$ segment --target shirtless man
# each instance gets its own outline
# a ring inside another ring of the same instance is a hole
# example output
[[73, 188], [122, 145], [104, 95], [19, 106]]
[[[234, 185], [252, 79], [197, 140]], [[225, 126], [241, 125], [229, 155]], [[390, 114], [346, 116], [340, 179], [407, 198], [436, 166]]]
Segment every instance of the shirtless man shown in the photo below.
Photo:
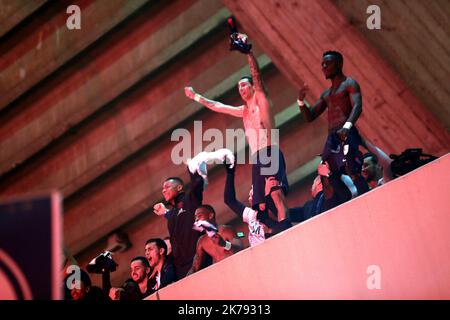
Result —
[[[213, 232], [213, 235], [207, 233], [201, 236], [198, 241], [195, 255], [191, 270], [188, 273], [188, 275], [200, 270], [206, 256], [209, 255], [214, 263], [218, 262], [232, 255], [236, 252], [243, 248], [240, 240], [236, 238], [234, 230], [229, 226], [219, 226], [217, 232]], [[196, 221], [202, 220], [206, 221], [215, 226], [216, 226], [214, 209], [209, 205], [202, 205], [196, 210], [195, 215]]]
[[311, 122], [319, 116], [328, 108], [328, 137], [322, 153], [322, 162], [327, 161], [330, 166], [332, 172], [335, 177], [329, 181], [334, 184], [335, 191], [342, 189], [343, 185], [339, 178], [343, 174], [347, 173], [352, 179], [358, 191], [359, 195], [368, 191], [368, 185], [361, 175], [362, 161], [362, 155], [358, 148], [361, 143], [361, 138], [355, 125], [362, 112], [362, 98], [359, 84], [353, 79], [344, 75], [342, 71], [343, 63], [343, 57], [338, 51], [328, 51], [323, 54], [321, 65], [325, 78], [331, 80], [331, 87], [323, 92], [319, 99], [310, 110], [303, 101], [305, 97], [307, 88], [306, 86], [300, 89], [298, 103], [301, 111], [306, 121]]
[[[278, 221], [282, 221], [288, 218], [288, 209], [285, 197], [289, 188], [286, 173], [286, 168], [284, 156], [278, 146], [272, 144], [271, 137], [271, 131], [274, 126], [274, 120], [270, 110], [270, 105], [262, 80], [258, 64], [252, 52], [250, 50], [246, 55], [250, 66], [251, 76], [244, 76], [238, 83], [238, 87], [239, 93], [245, 104], [237, 107], [224, 104], [216, 101], [210, 100], [194, 91], [192, 87], [185, 87], [185, 93], [187, 97], [194, 100], [208, 108], [214, 111], [237, 117], [242, 118], [247, 139], [252, 156], [253, 209], [265, 210], [267, 204], [268, 205], [276, 208]], [[280, 183], [280, 187], [274, 188], [266, 198], [264, 191], [265, 185], [265, 179], [271, 176], [275, 177]], [[269, 175], [266, 170], [270, 168], [272, 172]], [[245, 35], [239, 34], [240, 37], [247, 39]]]

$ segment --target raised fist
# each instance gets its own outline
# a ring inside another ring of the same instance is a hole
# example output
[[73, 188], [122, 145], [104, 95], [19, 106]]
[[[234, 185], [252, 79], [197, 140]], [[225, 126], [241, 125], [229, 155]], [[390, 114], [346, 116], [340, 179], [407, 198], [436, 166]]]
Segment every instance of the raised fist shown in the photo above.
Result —
[[116, 288], [112, 287], [109, 292], [109, 296], [111, 299], [112, 300], [120, 300], [120, 294], [125, 291], [124, 290], [123, 288]]
[[153, 212], [158, 215], [161, 216], [165, 215], [166, 214], [168, 210], [163, 203], [158, 203], [153, 206]]

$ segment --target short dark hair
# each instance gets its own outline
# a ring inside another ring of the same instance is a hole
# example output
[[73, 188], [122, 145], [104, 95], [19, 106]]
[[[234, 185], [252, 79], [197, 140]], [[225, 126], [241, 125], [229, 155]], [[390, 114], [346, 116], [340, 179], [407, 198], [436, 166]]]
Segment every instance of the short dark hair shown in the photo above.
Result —
[[150, 268], [150, 265], [147, 259], [148, 258], [146, 258], [142, 256], [137, 256], [132, 259], [130, 263], [134, 262], [135, 261], [141, 261], [144, 265], [145, 267]]
[[211, 205], [207, 204], [201, 204], [203, 205], [199, 205], [197, 208], [197, 209], [202, 208], [203, 208], [207, 210], [212, 213], [213, 213], [215, 219], [216, 215], [216, 213], [214, 209]]
[[240, 82], [242, 80], [247, 79], [253, 86], [253, 78], [250, 76], [247, 75], [242, 77], [241, 78], [239, 81]]
[[168, 248], [167, 250], [167, 245], [164, 240], [163, 240], [159, 238], [152, 238], [148, 240], [147, 240], [145, 244], [146, 245], [150, 243], [155, 243], [159, 250], [160, 248], [164, 249], [164, 256], [168, 255], [167, 254]]
[[368, 152], [363, 155], [363, 160], [367, 158], [372, 158], [374, 163], [377, 164], [378, 164], [378, 157], [374, 154], [370, 152]]
[[343, 64], [343, 56], [340, 52], [336, 51], [327, 51], [323, 53], [323, 57], [328, 56], [326, 55], [330, 55], [334, 57], [335, 57], [335, 58], [339, 63]]
[[170, 177], [165, 180], [166, 181], [173, 180], [177, 182], [183, 186], [184, 186], [184, 183], [182, 179], [178, 177]]

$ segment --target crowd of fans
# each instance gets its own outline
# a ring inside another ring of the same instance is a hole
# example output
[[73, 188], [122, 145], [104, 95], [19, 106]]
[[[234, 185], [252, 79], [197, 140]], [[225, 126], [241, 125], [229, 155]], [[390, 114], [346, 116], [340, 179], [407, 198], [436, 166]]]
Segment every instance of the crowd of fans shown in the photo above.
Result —
[[[391, 180], [394, 176], [391, 167], [392, 160], [382, 150], [360, 135], [355, 125], [362, 112], [362, 97], [358, 82], [342, 73], [343, 56], [337, 51], [328, 51], [323, 54], [321, 65], [325, 78], [331, 81], [331, 87], [325, 90], [316, 103], [310, 107], [305, 101], [307, 86], [300, 89], [298, 103], [301, 113], [307, 122], [312, 121], [328, 109], [328, 134], [311, 191], [311, 198], [300, 207], [287, 208], [286, 197], [289, 190], [284, 156], [278, 145], [271, 141], [270, 130], [274, 129], [267, 91], [262, 81], [258, 64], [252, 52], [247, 36], [235, 32], [230, 37], [230, 48], [247, 55], [251, 76], [242, 77], [237, 86], [244, 104], [240, 106], [230, 106], [209, 99], [195, 92], [192, 87], [185, 87], [186, 96], [216, 112], [242, 118], [253, 161], [252, 166], [252, 187], [249, 193], [248, 206], [236, 199], [235, 182], [236, 165], [232, 152], [224, 148], [214, 153], [203, 152], [192, 159], [188, 166], [190, 181], [189, 191], [180, 177], [169, 177], [163, 182], [162, 191], [164, 201], [153, 205], [154, 214], [166, 218], [172, 254], [168, 255], [167, 239], [152, 238], [147, 241], [143, 247], [142, 256], [137, 256], [130, 261], [130, 279], [126, 280], [121, 287], [111, 287], [106, 282], [103, 289], [92, 286], [88, 274], [83, 271], [79, 282], [69, 290], [66, 285], [66, 298], [77, 300], [137, 300], [145, 298], [158, 290], [207, 266], [227, 258], [243, 248], [243, 243], [231, 226], [217, 226], [215, 208], [202, 202], [206, 175], [206, 161], [214, 159], [222, 162], [226, 175], [223, 201], [248, 227], [248, 239], [250, 246], [260, 245], [268, 238], [291, 227], [293, 223], [302, 222], [345, 202]], [[267, 174], [261, 173], [276, 161], [276, 171]], [[269, 156], [272, 163], [264, 163], [261, 159], [263, 153]]]

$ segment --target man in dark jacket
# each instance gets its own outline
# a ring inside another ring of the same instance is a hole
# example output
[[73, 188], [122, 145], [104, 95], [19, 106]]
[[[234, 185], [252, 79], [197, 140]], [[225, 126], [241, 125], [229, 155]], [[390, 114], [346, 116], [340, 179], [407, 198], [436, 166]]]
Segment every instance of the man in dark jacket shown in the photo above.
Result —
[[150, 270], [151, 272], [150, 266], [146, 257], [139, 256], [132, 259], [130, 263], [130, 274], [131, 278], [125, 281], [122, 287], [116, 288], [115, 287], [111, 288], [109, 292], [109, 296], [111, 300], [141, 300], [146, 297], [153, 293], [149, 280]]
[[150, 275], [149, 282], [151, 288], [153, 292], [166, 286], [176, 280], [176, 274], [174, 265], [168, 261], [167, 256], [167, 246], [164, 240], [158, 238], [148, 239], [145, 246], [145, 255], [149, 263], [152, 270]]
[[159, 203], [154, 206], [154, 213], [158, 215], [163, 216], [168, 220], [168, 227], [172, 248], [173, 260], [176, 271], [177, 280], [184, 278], [190, 269], [195, 255], [197, 241], [201, 234], [199, 231], [193, 230], [193, 225], [195, 221], [195, 210], [202, 204], [203, 194], [203, 179], [197, 172], [193, 173], [189, 172], [191, 181], [189, 192], [184, 192], [184, 184], [181, 178], [175, 177], [171, 177], [165, 180], [162, 190], [163, 195], [167, 205]]

